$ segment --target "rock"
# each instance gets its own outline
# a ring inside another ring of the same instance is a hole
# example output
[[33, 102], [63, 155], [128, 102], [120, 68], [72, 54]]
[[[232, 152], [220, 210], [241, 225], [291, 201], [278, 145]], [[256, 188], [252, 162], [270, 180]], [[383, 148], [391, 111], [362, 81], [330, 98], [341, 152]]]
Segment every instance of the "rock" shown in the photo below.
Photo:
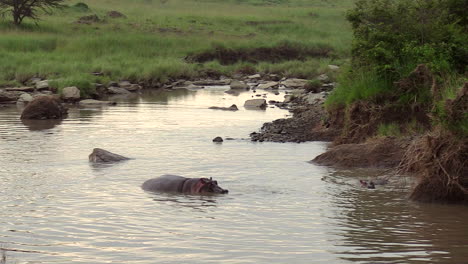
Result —
[[250, 99], [252, 100], [248, 100], [244, 103], [244, 107], [247, 108], [256, 108], [265, 109], [267, 106], [266, 100], [264, 99]]
[[318, 76], [317, 79], [318, 80], [322, 82], [325, 82], [329, 80], [329, 79], [328, 75], [324, 74], [322, 74]]
[[89, 161], [95, 163], [101, 163], [116, 162], [125, 160], [129, 160], [129, 158], [116, 154], [110, 152], [103, 149], [97, 148], [95, 148], [91, 154], [89, 156]]
[[127, 17], [123, 14], [117, 11], [109, 11], [107, 14], [108, 17], [115, 18], [125, 18]]
[[333, 90], [336, 85], [336, 83], [334, 82], [330, 83], [321, 84], [323, 85], [321, 86], [323, 91], [329, 91]]
[[275, 81], [277, 82], [281, 80], [281, 77], [279, 75], [275, 74], [269, 74], [267, 77], [268, 80]]
[[23, 95], [22, 93], [18, 99], [17, 104], [25, 104], [29, 103], [35, 99], [31, 95], [27, 93], [23, 93]]
[[107, 87], [119, 87], [119, 83], [115, 81], [110, 81], [107, 85]]
[[340, 67], [336, 65], [328, 65], [328, 68], [333, 71], [336, 71], [340, 69]]
[[230, 79], [224, 79], [222, 80], [202, 80], [194, 81], [193, 83], [194, 85], [203, 86], [221, 86], [228, 85], [232, 82], [231, 81]]
[[293, 95], [286, 95], [285, 94], [283, 103], [287, 103], [291, 102], [292, 98], [293, 100]]
[[34, 91], [34, 87], [16, 87], [12, 88], [8, 88], [4, 89], [7, 91], [18, 92], [32, 92]]
[[304, 79], [296, 79], [292, 78], [294, 79], [288, 79], [284, 81], [281, 82], [281, 84], [288, 88], [294, 89], [298, 88], [302, 88], [307, 84], [308, 80]]
[[43, 79], [38, 77], [34, 77], [30, 79], [29, 82], [31, 84], [35, 86], [36, 83], [42, 80]]
[[132, 84], [129, 86], [124, 88], [127, 90], [131, 92], [135, 92], [140, 90], [143, 88], [140, 85], [136, 84]]
[[9, 102], [13, 101], [16, 102], [19, 97], [20, 94], [16, 92], [9, 92], [0, 90], [0, 103]]
[[119, 87], [124, 88], [130, 87], [132, 84], [131, 82], [127, 81], [121, 81], [115, 86]]
[[253, 74], [255, 75], [251, 75], [246, 78], [250, 79], [260, 79], [261, 77], [261, 75], [259, 74]]
[[231, 111], [237, 111], [238, 109], [238, 107], [234, 104], [229, 107], [218, 107], [214, 106], [208, 108], [210, 109], [220, 110]]
[[304, 95], [303, 99], [309, 104], [320, 104], [324, 102], [327, 95], [325, 92], [320, 92], [322, 93], [311, 93]]
[[66, 101], [78, 101], [80, 98], [80, 91], [77, 87], [73, 86], [71, 87], [65, 87], [62, 91], [62, 99]]
[[37, 81], [35, 85], [35, 86], [38, 91], [43, 90], [48, 90], [49, 88], [49, 82], [48, 80], [45, 80], [41, 81]]
[[107, 91], [111, 94], [130, 94], [130, 93], [127, 89], [119, 87], [111, 87], [107, 88]]
[[278, 88], [279, 84], [278, 82], [270, 82], [262, 84], [261, 84], [256, 88], [261, 89], [267, 89]]
[[79, 103], [79, 105], [84, 106], [95, 106], [112, 105], [116, 105], [116, 103], [115, 102], [107, 101], [102, 101], [91, 99], [84, 99], [86, 100], [81, 100]]
[[58, 119], [65, 118], [67, 114], [67, 109], [61, 104], [59, 100], [51, 96], [40, 96], [31, 101], [26, 107], [23, 111], [22, 116], [21, 114], [21, 119], [38, 119], [42, 120], [47, 119]]
[[230, 83], [230, 88], [233, 89], [240, 89], [238, 90], [242, 89], [246, 90], [249, 89], [249, 86], [243, 82], [235, 80]]
[[218, 136], [219, 137], [215, 137], [213, 140], [213, 142], [219, 143], [223, 142], [223, 139], [222, 138]]

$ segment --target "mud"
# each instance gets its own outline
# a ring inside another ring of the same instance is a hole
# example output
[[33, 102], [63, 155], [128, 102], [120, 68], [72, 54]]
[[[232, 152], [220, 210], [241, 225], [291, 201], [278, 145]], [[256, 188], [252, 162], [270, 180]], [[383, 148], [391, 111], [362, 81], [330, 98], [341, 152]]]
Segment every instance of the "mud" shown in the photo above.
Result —
[[400, 139], [389, 137], [382, 137], [380, 138], [373, 138], [363, 143], [357, 144], [344, 144], [333, 147], [326, 152], [313, 159], [312, 162], [321, 165], [331, 166], [343, 168], [395, 168], [400, 164], [406, 149], [409, 145], [410, 139]]
[[202, 63], [215, 60], [218, 60], [221, 64], [226, 65], [234, 64], [240, 61], [256, 63], [264, 61], [275, 63], [278, 62], [290, 60], [300, 60], [302, 61], [309, 57], [322, 58], [332, 56], [333, 51], [331, 47], [319, 47], [313, 48], [296, 45], [284, 44], [274, 47], [245, 48], [237, 49], [230, 49], [222, 47], [218, 47], [213, 50], [190, 55], [185, 58], [186, 62], [197, 63]]

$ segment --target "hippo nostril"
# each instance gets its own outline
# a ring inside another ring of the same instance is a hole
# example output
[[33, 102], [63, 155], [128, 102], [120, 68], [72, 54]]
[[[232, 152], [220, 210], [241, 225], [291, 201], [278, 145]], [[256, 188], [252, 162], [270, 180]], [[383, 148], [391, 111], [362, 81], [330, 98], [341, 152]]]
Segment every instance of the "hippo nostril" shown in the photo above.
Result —
[[223, 189], [222, 194], [226, 194], [230, 191], [227, 190], [224, 190]]

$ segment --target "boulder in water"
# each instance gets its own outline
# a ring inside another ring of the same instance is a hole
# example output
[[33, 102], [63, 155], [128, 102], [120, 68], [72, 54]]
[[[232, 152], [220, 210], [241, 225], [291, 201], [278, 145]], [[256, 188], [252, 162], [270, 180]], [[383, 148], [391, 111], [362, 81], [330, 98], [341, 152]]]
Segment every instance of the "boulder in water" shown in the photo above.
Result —
[[95, 163], [101, 163], [116, 162], [126, 160], [130, 159], [129, 158], [113, 153], [110, 152], [103, 149], [97, 148], [95, 148], [91, 154], [89, 156], [89, 161]]
[[21, 114], [21, 119], [36, 119], [40, 120], [51, 119], [61, 119], [66, 117], [68, 109], [61, 104], [59, 100], [54, 97], [50, 96], [40, 96], [31, 101], [26, 107], [23, 111], [22, 116]]

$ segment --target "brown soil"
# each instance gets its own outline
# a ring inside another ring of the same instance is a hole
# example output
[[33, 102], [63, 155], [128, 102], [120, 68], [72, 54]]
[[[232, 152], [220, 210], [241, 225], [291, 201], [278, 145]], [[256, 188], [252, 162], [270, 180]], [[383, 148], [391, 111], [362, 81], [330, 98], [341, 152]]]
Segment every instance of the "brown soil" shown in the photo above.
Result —
[[84, 16], [79, 18], [75, 23], [80, 24], [88, 24], [104, 22], [96, 15], [87, 15], [89, 16]]
[[187, 62], [198, 63], [202, 63], [215, 60], [218, 60], [221, 64], [226, 65], [234, 64], [241, 61], [256, 63], [263, 61], [274, 62], [278, 62], [288, 60], [304, 60], [308, 57], [330, 57], [333, 50], [329, 47], [312, 48], [283, 44], [275, 47], [248, 48], [234, 49], [230, 49], [222, 47], [218, 47], [213, 50], [190, 55], [185, 58]]
[[362, 143], [367, 139], [376, 136], [380, 125], [385, 124], [399, 124], [400, 130], [404, 133], [409, 123], [416, 122], [418, 126], [428, 130], [431, 125], [430, 119], [428, 113], [421, 108], [408, 105], [386, 104], [381, 104], [365, 101], [359, 101], [354, 103], [347, 108], [341, 107], [329, 111], [329, 120], [330, 126], [341, 130], [343, 132], [334, 141], [335, 145], [353, 143]]
[[399, 139], [387, 137], [369, 139], [365, 143], [357, 144], [344, 144], [331, 148], [326, 152], [316, 157], [312, 162], [322, 165], [339, 167], [344, 168], [395, 168], [401, 161], [406, 149], [409, 144], [410, 139]]

